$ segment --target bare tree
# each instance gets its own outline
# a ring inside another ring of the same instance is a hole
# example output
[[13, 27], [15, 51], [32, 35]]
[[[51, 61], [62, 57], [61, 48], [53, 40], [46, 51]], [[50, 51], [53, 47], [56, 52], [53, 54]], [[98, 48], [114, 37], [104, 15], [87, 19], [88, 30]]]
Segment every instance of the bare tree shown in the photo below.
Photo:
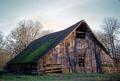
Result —
[[4, 49], [4, 45], [5, 45], [4, 41], [4, 37], [1, 31], [0, 34], [0, 71], [4, 69], [3, 68], [6, 63], [9, 59], [8, 56], [9, 58], [10, 54], [9, 56], [7, 50]]
[[120, 24], [117, 19], [116, 19], [112, 17], [107, 17], [106, 19], [105, 17], [102, 27], [103, 27], [103, 31], [101, 34], [100, 32], [98, 36], [104, 45], [112, 55], [114, 59], [115, 58], [116, 60], [118, 53], [119, 55], [118, 51], [117, 51], [120, 45], [119, 39], [120, 37], [119, 38], [120, 30], [119, 32], [120, 26]]
[[1, 31], [0, 33], [0, 49], [2, 49], [4, 45], [3, 38], [4, 37]]
[[40, 33], [42, 32], [43, 34], [43, 31], [41, 31], [42, 27], [41, 23], [37, 21], [35, 22], [34, 22], [30, 20], [27, 21], [23, 21], [19, 23], [19, 25], [15, 30], [11, 31], [11, 32], [6, 38], [6, 49], [10, 50], [8, 51], [10, 52], [14, 55], [16, 55], [20, 53], [23, 49], [27, 47], [30, 42], [38, 38], [39, 37], [45, 35]]

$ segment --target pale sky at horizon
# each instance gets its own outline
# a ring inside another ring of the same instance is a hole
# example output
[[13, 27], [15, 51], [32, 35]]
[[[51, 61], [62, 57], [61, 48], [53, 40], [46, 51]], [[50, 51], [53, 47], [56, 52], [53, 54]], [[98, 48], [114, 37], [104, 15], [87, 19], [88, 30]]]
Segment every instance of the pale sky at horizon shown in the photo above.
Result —
[[118, 19], [120, 22], [120, 1], [118, 0], [0, 0], [0, 31], [1, 31], [6, 35], [7, 35], [11, 32], [10, 31], [14, 29], [21, 20], [28, 20], [30, 19], [36, 21], [36, 20], [41, 22], [45, 30], [47, 29], [55, 31], [58, 31], [66, 28], [70, 26], [83, 19], [87, 22], [91, 29], [96, 30], [100, 30], [100, 25], [102, 24], [102, 20], [106, 17], [114, 17]]

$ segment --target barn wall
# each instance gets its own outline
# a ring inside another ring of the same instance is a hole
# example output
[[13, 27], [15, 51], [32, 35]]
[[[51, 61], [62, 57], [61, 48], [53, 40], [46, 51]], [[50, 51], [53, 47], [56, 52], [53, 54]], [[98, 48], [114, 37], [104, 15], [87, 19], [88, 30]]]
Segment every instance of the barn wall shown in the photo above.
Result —
[[[84, 72], [88, 73], [95, 72], [101, 72], [105, 71], [109, 72], [110, 70], [107, 69], [107, 70], [103, 67], [105, 62], [108, 64], [110, 63], [111, 65], [112, 60], [102, 49], [95, 41], [93, 37], [92, 39], [92, 35], [91, 32], [87, 32], [86, 35], [85, 39], [76, 38], [76, 31], [73, 31], [72, 33], [68, 35], [64, 41], [63, 41], [50, 51], [49, 52], [49, 53], [44, 56], [43, 57], [43, 58], [38, 61], [38, 68], [37, 66], [39, 74], [41, 73], [45, 73], [58, 72], [62, 71], [62, 73], [66, 73], [79, 72]], [[109, 65], [108, 69], [110, 67]], [[81, 59], [83, 60], [80, 60]]]
[[[58, 70], [60, 71], [65, 70], [63, 68], [66, 68], [63, 63], [64, 63], [64, 43], [61, 43], [58, 45], [47, 54], [44, 56], [43, 57], [43, 58], [38, 61], [38, 72], [41, 73], [41, 72], [44, 73], [48, 72], [49, 74], [49, 72], [50, 71], [51, 72], [53, 71], [48, 69], [54, 69], [53, 70], [58, 68], [62, 68], [60, 69]], [[49, 71], [47, 71], [48, 70], [49, 70]]]
[[101, 58], [102, 64], [102, 68], [104, 73], [116, 73], [117, 71], [115, 66], [114, 63], [113, 59], [107, 54], [102, 50], [101, 52], [101, 56], [102, 60]]
[[[74, 44], [73, 46], [74, 42], [74, 34], [72, 34], [68, 37], [67, 37], [65, 41], [63, 41], [59, 44], [47, 54], [44, 56], [43, 57], [43, 58], [38, 61], [38, 71], [41, 72], [41, 68], [44, 69], [43, 71], [47, 68], [43, 66], [45, 65], [49, 65], [50, 63], [52, 67], [52, 64], [56, 65], [55, 64], [57, 65], [54, 67], [58, 68], [56, 67], [60, 67], [63, 69], [61, 69], [63, 73], [67, 73], [71, 72], [70, 65], [69, 67], [70, 63], [69, 60], [70, 62], [70, 56], [71, 56], [75, 55], [71, 53], [73, 55], [68, 55], [67, 53], [68, 51], [67, 50], [69, 49], [69, 53], [70, 51], [73, 52], [74, 48], [73, 49]], [[67, 46], [68, 48], [66, 48]]]

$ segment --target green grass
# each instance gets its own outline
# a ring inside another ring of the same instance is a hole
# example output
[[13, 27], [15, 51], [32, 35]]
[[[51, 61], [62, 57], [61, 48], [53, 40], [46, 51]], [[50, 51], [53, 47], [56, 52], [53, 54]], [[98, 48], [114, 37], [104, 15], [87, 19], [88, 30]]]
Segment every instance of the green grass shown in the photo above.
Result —
[[84, 73], [80, 74], [81, 73], [77, 74], [66, 74], [52, 75], [19, 75], [9, 74], [5, 74], [1, 75], [0, 80], [1, 81], [120, 81], [120, 74], [82, 74]]

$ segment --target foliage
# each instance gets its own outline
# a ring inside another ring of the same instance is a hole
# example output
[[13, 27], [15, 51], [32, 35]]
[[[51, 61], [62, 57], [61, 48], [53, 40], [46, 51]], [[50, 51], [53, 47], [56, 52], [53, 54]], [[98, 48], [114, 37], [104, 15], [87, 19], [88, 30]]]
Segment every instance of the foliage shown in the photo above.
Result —
[[3, 70], [3, 69], [6, 64], [11, 58], [11, 54], [9, 53], [5, 50], [1, 50], [0, 59], [0, 71]]
[[6, 63], [10, 60], [11, 56], [11, 55], [8, 51], [4, 49], [5, 42], [4, 41], [4, 34], [3, 36], [2, 32], [0, 32], [0, 71], [3, 70], [4, 67]]
[[17, 28], [12, 31], [11, 32], [6, 38], [6, 49], [10, 51], [8, 52], [11, 52], [13, 55], [14, 56], [18, 54], [25, 48], [29, 45], [27, 44], [31, 44], [29, 43], [31, 42], [39, 37], [44, 35], [50, 32], [48, 31], [45, 32], [45, 34], [42, 30], [41, 32], [42, 28], [42, 26], [40, 22], [36, 21], [37, 22], [30, 21], [32, 20], [29, 20], [25, 21], [21, 21], [18, 26]]

